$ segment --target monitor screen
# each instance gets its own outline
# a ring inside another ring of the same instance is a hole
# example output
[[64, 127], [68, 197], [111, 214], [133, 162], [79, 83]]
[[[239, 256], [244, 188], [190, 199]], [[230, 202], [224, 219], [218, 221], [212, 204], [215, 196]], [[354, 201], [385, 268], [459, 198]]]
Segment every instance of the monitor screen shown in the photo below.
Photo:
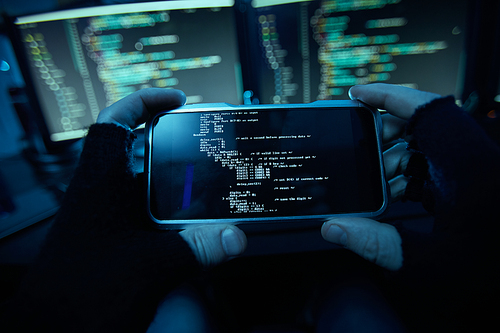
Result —
[[466, 0], [442, 1], [420, 0], [377, 0], [369, 1], [347, 0], [219, 0], [215, 1], [185, 0], [135, 3], [84, 8], [20, 17], [15, 21], [17, 52], [22, 51], [21, 64], [46, 128], [52, 143], [82, 137], [103, 108], [137, 90], [147, 87], [178, 88], [186, 93], [188, 103], [226, 102], [234, 104], [303, 103], [328, 99], [348, 99], [348, 90], [352, 85], [379, 82], [403, 85], [444, 95], [453, 94], [459, 96], [461, 87], [460, 70], [464, 47], [466, 16]]
[[15, 22], [16, 35], [27, 64], [25, 70], [41, 111], [51, 141], [55, 142], [83, 137], [89, 125], [95, 121], [100, 110], [133, 92], [146, 87], [174, 88], [183, 90], [186, 94], [188, 103], [211, 102], [224, 102], [240, 104], [242, 99], [241, 73], [238, 51], [237, 31], [233, 8], [235, 0], [200, 1], [190, 0], [113, 5], [75, 9], [22, 17], [18, 17]]
[[463, 49], [466, 19], [466, 0], [441, 1], [429, 0], [376, 0], [370, 1], [346, 0], [303, 1], [299, 0], [253, 0], [247, 8], [246, 17], [251, 67], [250, 75], [255, 87], [254, 98], [260, 103], [298, 103], [326, 99], [348, 99], [348, 90], [352, 85], [379, 82], [403, 85], [444, 95], [459, 93], [456, 88], [459, 83], [460, 61]]

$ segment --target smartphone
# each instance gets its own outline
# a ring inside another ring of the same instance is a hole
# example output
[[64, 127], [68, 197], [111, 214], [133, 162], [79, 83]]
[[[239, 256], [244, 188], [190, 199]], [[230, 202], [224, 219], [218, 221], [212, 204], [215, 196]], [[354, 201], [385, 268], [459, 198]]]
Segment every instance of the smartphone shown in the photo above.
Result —
[[257, 225], [261, 228], [272, 226], [312, 225], [334, 216], [378, 217], [386, 210], [388, 199], [381, 146], [381, 121], [379, 112], [357, 101], [320, 101], [306, 104], [260, 105], [199, 104], [162, 112], [151, 118], [146, 125], [145, 169], [147, 184], [147, 207], [149, 216], [158, 228], [181, 229], [193, 224], [224, 223]]

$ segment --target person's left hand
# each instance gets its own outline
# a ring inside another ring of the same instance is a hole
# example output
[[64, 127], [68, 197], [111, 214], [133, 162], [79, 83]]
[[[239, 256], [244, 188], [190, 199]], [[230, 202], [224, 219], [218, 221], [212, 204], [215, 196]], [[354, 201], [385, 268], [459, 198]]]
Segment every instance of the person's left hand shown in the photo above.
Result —
[[[390, 270], [399, 270], [403, 264], [402, 241], [398, 232], [394, 226], [365, 218], [334, 218], [324, 223], [321, 230], [322, 237], [329, 242], [341, 245], [371, 262]], [[441, 96], [400, 86], [384, 84], [371, 84], [352, 87], [349, 93], [351, 98], [360, 100], [375, 107], [387, 110], [388, 114], [382, 115], [383, 129], [383, 142], [387, 143], [402, 137], [405, 131], [405, 127], [408, 120], [419, 106], [424, 105]], [[409, 179], [403, 175], [409, 161], [411, 154], [406, 148], [406, 142], [402, 142], [395, 145], [385, 152], [383, 156], [386, 174], [389, 184], [392, 201], [397, 200], [403, 196]]]
[[[175, 108], [185, 104], [185, 94], [181, 91], [172, 89], [151, 88], [138, 91], [124, 98], [101, 111], [97, 119], [97, 123], [112, 123], [129, 129], [133, 129], [146, 121], [149, 116], [163, 110]], [[209, 267], [223, 262], [232, 257], [240, 255], [246, 249], [247, 241], [246, 235], [237, 226], [219, 224], [221, 225], [207, 225], [191, 227], [179, 232], [183, 239], [187, 242], [194, 253], [199, 263], [205, 267]]]

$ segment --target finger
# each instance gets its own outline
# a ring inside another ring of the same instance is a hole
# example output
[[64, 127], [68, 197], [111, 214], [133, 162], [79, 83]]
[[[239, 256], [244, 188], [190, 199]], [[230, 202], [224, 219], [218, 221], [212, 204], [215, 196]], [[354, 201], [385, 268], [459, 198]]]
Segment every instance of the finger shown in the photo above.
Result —
[[387, 113], [381, 116], [383, 126], [382, 141], [384, 144], [404, 137], [405, 132], [407, 123], [407, 121]]
[[190, 227], [179, 233], [190, 246], [201, 265], [205, 267], [211, 267], [226, 261], [232, 257], [240, 255], [246, 249], [247, 243], [246, 235], [240, 229], [235, 226], [229, 225], [207, 225], [203, 226]]
[[364, 218], [336, 218], [324, 223], [321, 230], [322, 235], [324, 239], [330, 242], [341, 245], [359, 255], [365, 259], [389, 270], [397, 270], [401, 268], [403, 262], [402, 243], [401, 238], [396, 229], [391, 225]]
[[379, 83], [353, 86], [349, 91], [349, 96], [353, 99], [357, 99], [377, 108], [386, 110], [391, 114], [403, 119], [408, 120], [419, 106], [426, 104], [435, 99], [440, 97], [440, 95], [432, 93], [417, 90], [406, 87]]
[[169, 110], [180, 106], [184, 104], [186, 99], [184, 94], [181, 90], [156, 88], [150, 88], [137, 91], [118, 101], [105, 109], [101, 111], [97, 119], [97, 123], [112, 123], [132, 129], [145, 122], [150, 115], [162, 110]]
[[391, 196], [391, 201], [394, 202], [402, 198], [405, 193], [407, 185], [409, 181], [409, 178], [404, 176], [405, 175], [401, 175], [399, 176], [394, 178], [390, 180], [389, 181], [389, 185]]
[[406, 170], [408, 163], [412, 153], [406, 149], [407, 144], [403, 142], [395, 145], [383, 153], [383, 157], [386, 176], [388, 180], [402, 173]]

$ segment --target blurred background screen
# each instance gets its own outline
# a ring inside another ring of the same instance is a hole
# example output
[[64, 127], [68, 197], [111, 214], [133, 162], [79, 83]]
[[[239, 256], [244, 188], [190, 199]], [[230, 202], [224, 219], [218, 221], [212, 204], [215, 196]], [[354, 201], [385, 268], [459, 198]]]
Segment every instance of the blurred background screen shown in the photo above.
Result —
[[247, 30], [252, 63], [252, 72], [255, 76], [254, 81], [261, 103], [305, 103], [320, 99], [348, 99], [347, 91], [352, 85], [379, 82], [403, 85], [444, 95], [457, 93], [460, 61], [463, 49], [466, 15], [466, 1], [444, 1], [378, 0], [366, 1], [344, 0], [316, 1], [281, 1], [282, 5], [268, 6], [279, 1], [253, 0]]
[[225, 102], [235, 104], [302, 103], [326, 99], [348, 99], [348, 88], [353, 85], [380, 82], [402, 85], [445, 95], [454, 94], [459, 101], [463, 86], [465, 43], [467, 24], [467, 1], [395, 0], [326, 0], [322, 1], [238, 0], [201, 1], [197, 0], [116, 3], [104, 0], [91, 7], [82, 6], [83, 1], [67, 1], [71, 8], [9, 16], [10, 36], [25, 83], [30, 106], [39, 117], [46, 142], [61, 142], [81, 138], [103, 108], [137, 90], [149, 87], [176, 88], [186, 92], [188, 103]]
[[[240, 103], [241, 75], [238, 54], [235, 20], [231, 1], [172, 1], [115, 5], [77, 9], [19, 17], [14, 22], [19, 40], [22, 44], [20, 57], [27, 63], [25, 74], [33, 88], [48, 128], [52, 142], [82, 137], [87, 127], [95, 121], [100, 110], [133, 92], [148, 87], [175, 88], [183, 90], [187, 96], [188, 103], [211, 102]], [[215, 7], [200, 8], [205, 2]]]

